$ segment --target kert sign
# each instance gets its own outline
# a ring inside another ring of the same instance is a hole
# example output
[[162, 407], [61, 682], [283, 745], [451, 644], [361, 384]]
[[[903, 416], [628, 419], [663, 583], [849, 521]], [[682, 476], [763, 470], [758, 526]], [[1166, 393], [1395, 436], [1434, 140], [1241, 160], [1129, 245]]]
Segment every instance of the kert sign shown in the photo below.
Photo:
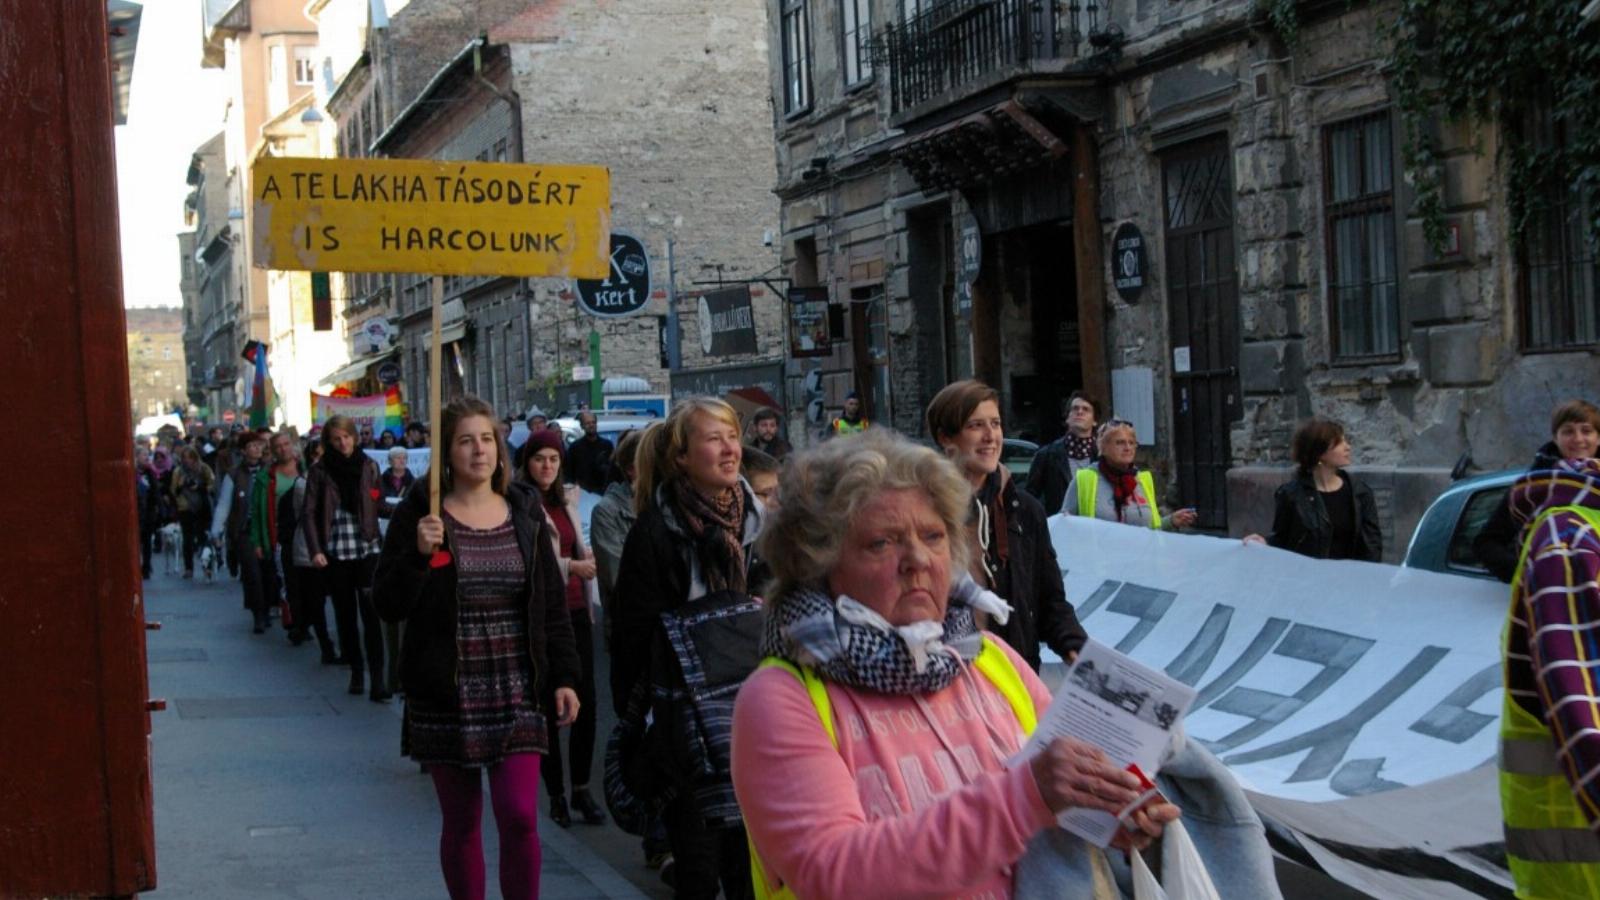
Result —
[[369, 272], [410, 272], [463, 275], [603, 277], [607, 274], [610, 225], [609, 171], [604, 167], [420, 160], [289, 158], [259, 159], [252, 168], [252, 204], [256, 266], [282, 270]]

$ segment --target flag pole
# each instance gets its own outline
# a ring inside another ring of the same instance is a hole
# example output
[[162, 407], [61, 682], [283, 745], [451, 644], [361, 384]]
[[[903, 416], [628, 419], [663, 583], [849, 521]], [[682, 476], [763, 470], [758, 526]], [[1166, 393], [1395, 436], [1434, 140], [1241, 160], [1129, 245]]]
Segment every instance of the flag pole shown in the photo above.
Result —
[[429, 482], [430, 514], [436, 517], [440, 515], [440, 473], [443, 462], [441, 451], [448, 452], [448, 442], [441, 433], [441, 336], [443, 289], [443, 276], [434, 275], [431, 285], [431, 307], [432, 337], [429, 353], [429, 438], [430, 449]]

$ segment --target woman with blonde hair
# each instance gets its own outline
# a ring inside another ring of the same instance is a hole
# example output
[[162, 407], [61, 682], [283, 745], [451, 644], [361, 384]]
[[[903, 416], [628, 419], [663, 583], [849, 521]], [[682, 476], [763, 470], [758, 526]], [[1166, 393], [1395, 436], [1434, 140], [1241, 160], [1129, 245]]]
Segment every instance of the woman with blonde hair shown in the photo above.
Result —
[[[637, 447], [635, 496], [638, 518], [625, 543], [614, 592], [611, 685], [616, 710], [623, 711], [638, 688], [658, 697], [683, 697], [687, 677], [668, 637], [665, 620], [693, 604], [697, 616], [735, 612], [762, 583], [752, 546], [761, 529], [763, 510], [739, 472], [742, 455], [738, 415], [727, 403], [713, 398], [694, 398], [680, 403], [667, 419], [645, 430]], [[694, 777], [695, 739], [677, 724], [687, 701], [657, 701], [653, 723], [637, 756], [648, 770], [631, 785], [641, 794], [672, 798], [661, 811], [675, 861], [677, 896], [713, 898], [720, 887], [729, 898], [745, 897], [751, 889], [744, 833], [726, 776]]]
[[[358, 431], [353, 419], [335, 415], [324, 424], [321, 434], [325, 454], [308, 470], [305, 499], [300, 525], [312, 567], [322, 570], [334, 604], [341, 655], [352, 667], [348, 691], [356, 696], [364, 692], [364, 666], [371, 678], [369, 700], [386, 703], [392, 694], [384, 682], [384, 636], [372, 599], [373, 572], [380, 548], [378, 512], [380, 474], [376, 463], [358, 448]], [[362, 623], [358, 635], [357, 618]]]

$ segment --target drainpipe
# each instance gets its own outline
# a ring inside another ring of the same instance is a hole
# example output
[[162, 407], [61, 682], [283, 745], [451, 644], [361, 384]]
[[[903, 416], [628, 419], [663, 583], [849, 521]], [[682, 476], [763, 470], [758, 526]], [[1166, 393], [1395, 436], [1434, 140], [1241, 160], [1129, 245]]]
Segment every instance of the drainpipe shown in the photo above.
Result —
[[[520, 98], [515, 91], [505, 91], [483, 76], [482, 48], [488, 44], [487, 35], [479, 37], [473, 51], [473, 76], [484, 87], [508, 105], [511, 114], [513, 138], [513, 161], [519, 163], [525, 162], [522, 112]], [[520, 278], [516, 293], [522, 304], [522, 321], [524, 368], [524, 398], [526, 398], [527, 382], [531, 380], [533, 359], [531, 343], [531, 312], [533, 291], [528, 279]]]

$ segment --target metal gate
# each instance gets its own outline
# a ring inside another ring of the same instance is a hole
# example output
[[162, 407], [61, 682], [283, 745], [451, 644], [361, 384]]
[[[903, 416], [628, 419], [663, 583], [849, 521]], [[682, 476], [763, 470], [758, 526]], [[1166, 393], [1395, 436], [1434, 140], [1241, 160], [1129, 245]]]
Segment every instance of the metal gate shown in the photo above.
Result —
[[1196, 508], [1200, 528], [1227, 528], [1226, 473], [1231, 461], [1229, 426], [1241, 418], [1239, 371], [1239, 306], [1235, 264], [1230, 157], [1225, 137], [1182, 146], [1162, 156], [1165, 217], [1166, 278], [1169, 319], [1171, 394], [1174, 416], [1173, 452], [1178, 480], [1179, 505]]

